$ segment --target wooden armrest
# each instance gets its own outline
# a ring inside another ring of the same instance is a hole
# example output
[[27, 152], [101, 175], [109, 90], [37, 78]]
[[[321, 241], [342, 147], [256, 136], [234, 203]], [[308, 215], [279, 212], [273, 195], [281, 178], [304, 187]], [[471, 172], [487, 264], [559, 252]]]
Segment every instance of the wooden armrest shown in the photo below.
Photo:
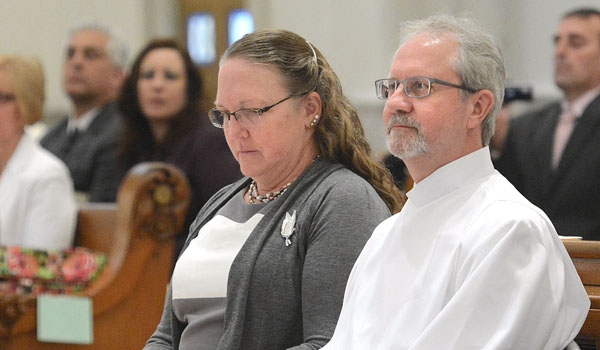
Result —
[[570, 241], [562, 241], [573, 262], [590, 299], [590, 310], [583, 326], [579, 333], [578, 337], [583, 341], [589, 340], [598, 347], [600, 348], [600, 241]]
[[[182, 230], [190, 198], [190, 188], [185, 174], [173, 166], [158, 162], [139, 164], [129, 171], [119, 190], [116, 203], [109, 204], [89, 203], [82, 206], [78, 214], [76, 244], [106, 254], [108, 264], [97, 279], [80, 294], [92, 298], [94, 315], [95, 343], [91, 348], [103, 349], [116, 348], [141, 348], [154, 329], [160, 318], [167, 285], [171, 275], [174, 249], [174, 237]], [[53, 348], [51, 344], [39, 344], [36, 339], [36, 298], [31, 296], [0, 295], [0, 349], [18, 349]], [[61, 344], [56, 349], [70, 349], [69, 345]]]

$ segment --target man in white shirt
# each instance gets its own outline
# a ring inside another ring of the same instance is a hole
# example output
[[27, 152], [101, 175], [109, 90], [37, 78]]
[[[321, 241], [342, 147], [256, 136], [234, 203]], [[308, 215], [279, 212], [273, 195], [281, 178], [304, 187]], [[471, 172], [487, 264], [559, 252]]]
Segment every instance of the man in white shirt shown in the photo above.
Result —
[[404, 23], [401, 44], [395, 55], [388, 78], [376, 81], [377, 97], [387, 101], [383, 113], [389, 151], [404, 161], [414, 180], [414, 186], [402, 211], [381, 223], [376, 229], [356, 262], [347, 284], [342, 311], [334, 335], [325, 350], [426, 349], [562, 349], [572, 341], [584, 322], [589, 306], [589, 299], [565, 248], [547, 216], [523, 197], [504, 177], [494, 170], [487, 145], [494, 131], [494, 123], [504, 95], [505, 73], [502, 55], [496, 40], [470, 19], [460, 19], [447, 16], [434, 16], [424, 20]]

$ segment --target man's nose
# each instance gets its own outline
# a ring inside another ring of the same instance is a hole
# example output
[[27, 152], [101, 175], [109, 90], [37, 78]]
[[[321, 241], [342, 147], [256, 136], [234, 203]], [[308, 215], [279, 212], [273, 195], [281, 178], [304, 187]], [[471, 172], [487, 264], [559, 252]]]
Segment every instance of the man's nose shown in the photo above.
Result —
[[393, 113], [398, 110], [405, 112], [410, 112], [412, 105], [412, 98], [408, 97], [405, 91], [403, 86], [399, 86], [387, 100], [385, 104], [384, 110], [388, 112]]

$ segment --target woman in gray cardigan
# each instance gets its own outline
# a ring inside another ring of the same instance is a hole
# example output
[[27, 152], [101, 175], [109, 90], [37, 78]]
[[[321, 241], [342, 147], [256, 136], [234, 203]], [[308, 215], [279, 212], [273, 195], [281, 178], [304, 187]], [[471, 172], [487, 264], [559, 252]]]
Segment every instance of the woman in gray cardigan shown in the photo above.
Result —
[[400, 210], [403, 200], [390, 175], [380, 163], [373, 159], [356, 111], [342, 93], [339, 79], [319, 51], [302, 37], [287, 31], [262, 31], [245, 36], [227, 49], [220, 63], [216, 108], [208, 112], [213, 125], [223, 128], [228, 145], [246, 177], [216, 193], [201, 210], [191, 228], [186, 245], [175, 267], [161, 322], [144, 349], [319, 349], [330, 340], [341, 308], [346, 281], [356, 258], [376, 225], [391, 214]]

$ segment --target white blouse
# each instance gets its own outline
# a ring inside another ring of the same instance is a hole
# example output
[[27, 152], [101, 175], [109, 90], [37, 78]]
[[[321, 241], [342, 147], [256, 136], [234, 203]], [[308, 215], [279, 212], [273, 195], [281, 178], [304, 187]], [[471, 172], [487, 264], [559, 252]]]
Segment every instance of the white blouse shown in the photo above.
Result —
[[73, 244], [76, 223], [77, 207], [74, 197], [73, 185], [67, 167], [56, 157], [44, 149], [25, 133], [7, 164], [0, 178], [0, 246], [18, 246], [35, 249], [46, 250], [64, 250]]

